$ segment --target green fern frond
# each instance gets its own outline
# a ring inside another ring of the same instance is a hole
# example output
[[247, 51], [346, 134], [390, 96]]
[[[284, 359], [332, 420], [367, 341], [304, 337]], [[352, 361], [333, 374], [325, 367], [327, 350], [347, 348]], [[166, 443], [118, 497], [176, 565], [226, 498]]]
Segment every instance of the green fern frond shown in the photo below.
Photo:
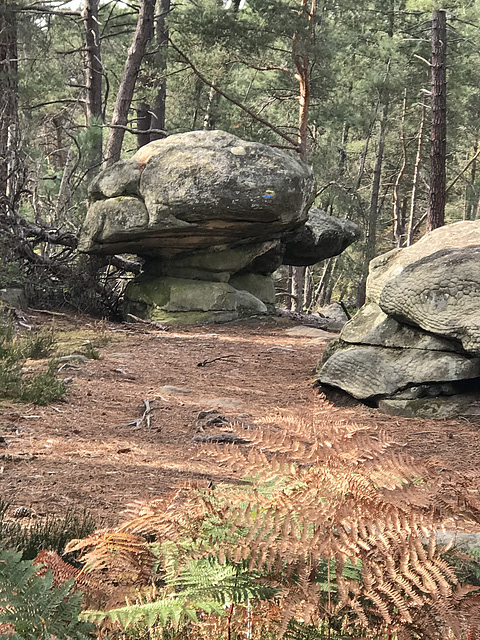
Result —
[[83, 640], [90, 637], [91, 625], [78, 621], [82, 599], [79, 593], [71, 593], [73, 581], [68, 582], [58, 587], [54, 587], [51, 571], [43, 577], [36, 575], [39, 567], [29, 560], [22, 560], [22, 553], [11, 549], [0, 549], [0, 624], [11, 625], [15, 631], [17, 640], [49, 640], [53, 638], [60, 640]]
[[253, 572], [249, 572], [245, 564], [235, 565], [229, 562], [222, 564], [215, 558], [202, 558], [190, 562], [182, 568], [179, 574], [171, 579], [182, 592], [196, 601], [204, 598], [225, 604], [233, 603], [237, 604], [254, 599], [269, 599], [276, 593], [274, 588], [256, 581], [259, 576]]
[[199, 600], [194, 602], [189, 598], [182, 595], [173, 595], [158, 599], [153, 602], [129, 605], [107, 611], [98, 611], [90, 610], [83, 612], [81, 617], [88, 621], [98, 623], [106, 619], [116, 622], [124, 629], [142, 623], [146, 628], [155, 625], [165, 627], [170, 624], [177, 625], [183, 620], [197, 622], [197, 611], [201, 610], [208, 614], [226, 615], [225, 609], [215, 600]]

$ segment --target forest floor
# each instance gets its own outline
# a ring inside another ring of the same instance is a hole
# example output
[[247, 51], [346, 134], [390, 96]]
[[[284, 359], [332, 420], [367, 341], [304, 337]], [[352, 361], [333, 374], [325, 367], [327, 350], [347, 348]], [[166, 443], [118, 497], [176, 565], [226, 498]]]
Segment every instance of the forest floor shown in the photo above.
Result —
[[[202, 485], [222, 479], [222, 469], [202, 457], [202, 449], [192, 438], [228, 430], [228, 425], [203, 427], [197, 418], [200, 411], [216, 410], [229, 421], [237, 419], [247, 423], [261, 417], [285, 414], [351, 423], [358, 423], [391, 433], [401, 450], [429, 462], [439, 473], [451, 469], [478, 476], [480, 465], [480, 420], [431, 420], [390, 417], [353, 400], [333, 404], [313, 388], [315, 368], [332, 334], [296, 328], [294, 324], [281, 318], [257, 319], [231, 324], [163, 330], [140, 324], [131, 325], [102, 322], [83, 316], [61, 315], [27, 312], [27, 320], [36, 328], [53, 325], [62, 352], [75, 353], [87, 339], [98, 349], [99, 358], [65, 364], [59, 376], [71, 379], [65, 399], [44, 407], [6, 402], [0, 403], [0, 488], [0, 497], [11, 504], [10, 510], [27, 506], [38, 518], [50, 514], [63, 515], [68, 508], [92, 512], [99, 527], [119, 523], [122, 511], [131, 501], [164, 494], [187, 481], [197, 481]], [[145, 410], [147, 400], [151, 409], [150, 424], [138, 422]]]

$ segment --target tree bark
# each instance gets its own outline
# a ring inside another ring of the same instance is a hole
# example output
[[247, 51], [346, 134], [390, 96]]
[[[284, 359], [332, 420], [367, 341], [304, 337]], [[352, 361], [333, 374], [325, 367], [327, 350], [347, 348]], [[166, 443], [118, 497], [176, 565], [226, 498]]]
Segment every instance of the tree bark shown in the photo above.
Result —
[[427, 216], [427, 232], [437, 228], [444, 224], [446, 194], [446, 119], [447, 106], [446, 83], [446, 12], [442, 10], [434, 10], [432, 21], [432, 51], [431, 74], [431, 120], [430, 153], [430, 179], [429, 206]]
[[85, 28], [86, 58], [85, 65], [86, 87], [86, 109], [87, 125], [96, 129], [90, 156], [91, 169], [89, 172], [90, 178], [102, 164], [103, 149], [102, 138], [103, 129], [99, 125], [103, 124], [103, 103], [102, 99], [103, 69], [101, 53], [98, 14], [99, 0], [85, 0], [82, 14]]
[[[155, 57], [157, 78], [155, 85], [157, 90], [155, 100], [155, 105], [152, 111], [152, 129], [165, 130], [166, 120], [166, 106], [167, 84], [166, 74], [167, 68], [167, 52], [169, 32], [166, 22], [166, 16], [170, 12], [171, 4], [171, 0], [159, 0], [159, 14], [156, 20], [156, 44], [158, 51]], [[151, 140], [159, 139], [166, 136], [159, 133], [151, 133]]]
[[378, 216], [379, 197], [380, 191], [386, 128], [386, 123], [388, 112], [388, 101], [385, 97], [380, 107], [379, 122], [379, 130], [376, 156], [368, 217], [366, 233], [366, 238], [364, 258], [362, 269], [362, 274], [357, 293], [357, 306], [362, 306], [365, 302], [365, 292], [369, 266], [370, 261], [375, 257], [376, 249], [376, 235]]
[[422, 112], [418, 135], [417, 151], [416, 156], [413, 175], [411, 197], [411, 201], [408, 226], [406, 242], [406, 246], [411, 246], [413, 239], [415, 224], [416, 200], [418, 183], [423, 149], [423, 139], [426, 117], [426, 110], [425, 106], [422, 106]]
[[473, 148], [474, 155], [473, 156], [474, 159], [471, 165], [470, 178], [469, 184], [467, 182], [465, 193], [465, 199], [464, 220], [473, 220], [475, 215], [477, 200], [478, 202], [478, 193], [475, 185], [477, 170], [477, 163], [476, 159], [478, 152], [478, 140], [475, 140]]
[[137, 139], [137, 149], [139, 149], [150, 142], [151, 136], [152, 134], [148, 133], [151, 127], [152, 114], [149, 108], [149, 105], [143, 102], [139, 102], [137, 108], [137, 128], [138, 132]]
[[105, 154], [105, 167], [120, 159], [122, 145], [125, 132], [123, 128], [127, 124], [128, 114], [132, 100], [136, 81], [147, 45], [152, 36], [154, 19], [155, 0], [141, 0], [139, 14], [136, 28], [132, 43], [129, 49], [120, 86], [117, 95], [111, 123], [113, 125], [109, 133]]
[[2, 2], [2, 9], [0, 13], [0, 204], [11, 203], [12, 196], [15, 191], [15, 177], [18, 147], [18, 75], [17, 52], [17, 26], [15, 6], [12, 2], [8, 3]]
[[[310, 7], [307, 12], [307, 0], [301, 0], [301, 10], [307, 13], [308, 27], [305, 38], [301, 39], [298, 34], [294, 34], [292, 51], [295, 67], [297, 72], [296, 77], [299, 83], [299, 103], [298, 132], [297, 136], [299, 157], [303, 162], [307, 162], [308, 120], [310, 101], [310, 47], [314, 32], [317, 7], [317, 0], [311, 0]], [[305, 267], [293, 267], [292, 292], [296, 312], [301, 312], [303, 308], [304, 297]]]
[[393, 235], [396, 247], [402, 247], [404, 243], [405, 227], [405, 205], [404, 201], [400, 199], [400, 185], [405, 173], [407, 162], [407, 145], [405, 133], [405, 123], [407, 104], [407, 92], [405, 88], [402, 110], [401, 129], [402, 153], [402, 163], [393, 187]]

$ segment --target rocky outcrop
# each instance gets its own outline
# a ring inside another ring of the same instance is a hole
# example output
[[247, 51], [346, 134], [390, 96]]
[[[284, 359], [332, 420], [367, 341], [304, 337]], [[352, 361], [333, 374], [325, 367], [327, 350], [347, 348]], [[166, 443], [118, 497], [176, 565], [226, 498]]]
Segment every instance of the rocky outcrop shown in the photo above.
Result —
[[360, 237], [360, 229], [356, 224], [349, 220], [336, 218], [318, 209], [311, 209], [307, 221], [299, 234], [285, 245], [285, 253], [283, 259], [284, 264], [296, 266], [307, 266], [339, 254]]
[[302, 264], [312, 264], [341, 251], [358, 237], [358, 228], [351, 222], [338, 220], [318, 210], [309, 211], [316, 192], [312, 170], [293, 154], [258, 143], [248, 142], [221, 131], [196, 132], [171, 136], [142, 147], [131, 159], [118, 162], [99, 174], [90, 187], [90, 205], [82, 230], [79, 247], [82, 251], [101, 254], [134, 253], [144, 259], [143, 272], [127, 286], [125, 313], [158, 320], [220, 321], [254, 313], [268, 313], [274, 311], [275, 293], [271, 274], [282, 264], [300, 264], [295, 256], [302, 256]]
[[142, 147], [132, 158], [113, 165], [101, 173], [92, 183], [89, 190], [91, 202], [82, 232], [80, 248], [85, 251], [103, 254], [132, 253], [147, 257], [166, 258], [209, 249], [224, 250], [239, 244], [258, 243], [264, 240], [271, 240], [304, 224], [314, 196], [314, 179], [311, 169], [291, 154], [257, 143], [244, 141], [223, 131], [196, 131], [171, 136]]
[[[443, 417], [462, 412], [472, 391], [480, 388], [480, 220], [453, 224], [437, 229], [409, 248], [393, 251], [372, 261], [367, 286], [367, 303], [343, 329], [337, 342], [330, 344], [319, 370], [320, 383], [341, 388], [357, 398], [377, 401], [381, 409], [397, 415]], [[478, 406], [472, 415], [479, 415]]]

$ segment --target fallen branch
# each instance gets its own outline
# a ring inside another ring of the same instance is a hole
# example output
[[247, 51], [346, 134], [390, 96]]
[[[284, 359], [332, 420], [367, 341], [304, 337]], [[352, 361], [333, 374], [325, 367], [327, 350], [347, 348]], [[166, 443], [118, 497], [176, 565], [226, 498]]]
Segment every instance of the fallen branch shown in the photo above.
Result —
[[236, 435], [232, 433], [220, 433], [218, 434], [214, 434], [202, 436], [201, 435], [197, 435], [192, 438], [193, 442], [205, 443], [230, 444], [248, 444], [252, 441]]
[[154, 321], [143, 319], [133, 314], [129, 313], [126, 317], [127, 321], [147, 325], [163, 331], [168, 331], [169, 329], [168, 325], [162, 324]]
[[224, 360], [230, 358], [238, 358], [239, 356], [232, 354], [231, 355], [227, 355], [216, 357], [212, 359], [207, 359], [202, 361], [198, 363], [197, 364], [198, 367], [203, 367], [209, 364], [219, 360]]
[[144, 399], [143, 402], [145, 408], [141, 417], [126, 424], [116, 426], [123, 427], [132, 426], [136, 429], [140, 429], [142, 426], [146, 426], [147, 429], [150, 429], [151, 425], [152, 415], [153, 407], [152, 409], [151, 403], [155, 401], [153, 400]]

